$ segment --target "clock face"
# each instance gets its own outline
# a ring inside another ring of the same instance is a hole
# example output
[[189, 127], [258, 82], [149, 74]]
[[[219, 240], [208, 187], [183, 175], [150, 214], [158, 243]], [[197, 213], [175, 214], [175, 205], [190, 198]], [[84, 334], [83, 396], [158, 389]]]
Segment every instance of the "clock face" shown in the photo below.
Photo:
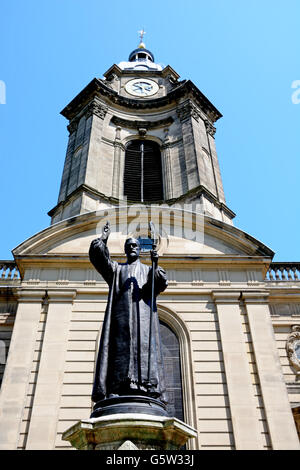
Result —
[[159, 88], [156, 82], [146, 79], [134, 79], [126, 83], [125, 88], [128, 93], [132, 95], [141, 97], [150, 96], [156, 94]]

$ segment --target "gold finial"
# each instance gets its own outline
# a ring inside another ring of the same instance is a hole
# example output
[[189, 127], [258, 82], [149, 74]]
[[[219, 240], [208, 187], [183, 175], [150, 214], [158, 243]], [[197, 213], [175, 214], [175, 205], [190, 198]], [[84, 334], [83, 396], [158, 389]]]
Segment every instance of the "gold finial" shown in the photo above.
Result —
[[144, 27], [142, 30], [138, 31], [138, 32], [140, 36], [140, 42], [138, 46], [138, 48], [145, 48], [145, 45], [143, 41], [143, 38], [146, 33], [144, 30]]

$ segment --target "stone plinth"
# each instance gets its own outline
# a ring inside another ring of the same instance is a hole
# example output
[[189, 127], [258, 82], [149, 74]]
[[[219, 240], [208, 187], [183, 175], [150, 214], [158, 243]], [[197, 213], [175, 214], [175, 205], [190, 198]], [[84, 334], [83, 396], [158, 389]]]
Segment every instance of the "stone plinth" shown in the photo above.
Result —
[[63, 440], [68, 441], [78, 450], [122, 450], [126, 449], [147, 450], [176, 450], [183, 446], [189, 438], [195, 438], [197, 434], [196, 430], [179, 420], [173, 417], [155, 416], [145, 414], [123, 413], [79, 421], [65, 432], [62, 437]]

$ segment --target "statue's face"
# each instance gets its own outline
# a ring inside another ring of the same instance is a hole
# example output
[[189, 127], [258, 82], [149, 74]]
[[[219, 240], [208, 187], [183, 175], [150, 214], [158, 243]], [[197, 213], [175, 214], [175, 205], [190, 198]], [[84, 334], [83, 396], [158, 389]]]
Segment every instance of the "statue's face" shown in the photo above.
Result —
[[128, 262], [136, 260], [139, 257], [140, 253], [140, 246], [139, 241], [133, 238], [128, 238], [130, 239], [127, 239], [124, 246], [125, 252], [127, 256]]

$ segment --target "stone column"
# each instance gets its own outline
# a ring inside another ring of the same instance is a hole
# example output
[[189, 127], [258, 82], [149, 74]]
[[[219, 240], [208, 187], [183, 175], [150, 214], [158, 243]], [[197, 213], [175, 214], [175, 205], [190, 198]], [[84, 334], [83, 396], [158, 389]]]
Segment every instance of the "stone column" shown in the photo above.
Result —
[[272, 446], [273, 450], [300, 450], [300, 445], [290, 404], [281, 366], [268, 304], [268, 294], [264, 292], [244, 292], [243, 297], [247, 311], [250, 329], [262, 395]]
[[38, 449], [42, 450], [53, 449], [55, 445], [57, 424], [65, 364], [65, 359], [72, 308], [72, 303], [75, 296], [75, 291], [59, 291], [61, 290], [54, 291], [48, 290], [49, 304], [46, 324], [39, 369], [37, 380], [26, 449]]
[[237, 450], [242, 450], [263, 449], [263, 444], [259, 427], [259, 419], [254, 398], [254, 393], [246, 347], [246, 339], [242, 327], [242, 320], [239, 302], [240, 292], [218, 292], [214, 291], [213, 295], [217, 308], [221, 339], [227, 385], [235, 444]]
[[42, 308], [42, 299], [45, 294], [45, 290], [22, 290], [19, 296], [19, 302], [7, 362], [3, 379], [0, 400], [0, 449], [13, 450], [17, 448], [18, 444], [20, 427], [24, 408], [24, 404], [29, 382], [33, 359], [35, 342]]

